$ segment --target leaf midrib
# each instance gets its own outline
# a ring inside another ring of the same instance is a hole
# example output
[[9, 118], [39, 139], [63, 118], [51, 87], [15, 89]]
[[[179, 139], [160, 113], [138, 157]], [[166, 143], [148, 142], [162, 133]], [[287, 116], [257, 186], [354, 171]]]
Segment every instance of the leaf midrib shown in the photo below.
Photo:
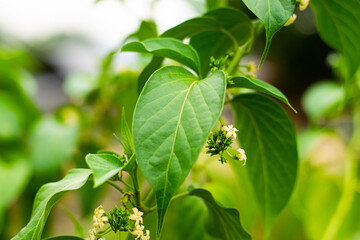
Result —
[[162, 197], [161, 209], [161, 213], [160, 216], [162, 216], [164, 211], [164, 207], [165, 196], [168, 184], [168, 178], [170, 165], [172, 158], [174, 154], [174, 149], [177, 135], [180, 125], [185, 104], [188, 98], [188, 96], [192, 88], [198, 81], [194, 81], [189, 87], [189, 88], [184, 98], [184, 99], [180, 112], [179, 118], [175, 131], [174, 138], [170, 155], [166, 171], [165, 184]]
[[267, 26], [268, 24], [268, 29], [270, 29], [271, 16], [270, 13], [271, 15], [271, 11], [270, 7], [271, 9], [270, 0], [268, 0], [268, 22]]

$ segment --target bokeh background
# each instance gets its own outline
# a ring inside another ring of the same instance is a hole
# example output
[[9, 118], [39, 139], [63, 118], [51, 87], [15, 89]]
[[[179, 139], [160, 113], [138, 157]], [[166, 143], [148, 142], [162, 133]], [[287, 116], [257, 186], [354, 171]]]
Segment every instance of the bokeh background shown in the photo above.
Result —
[[[0, 0], [0, 239], [10, 239], [28, 222], [36, 192], [43, 183], [60, 180], [68, 170], [74, 167], [86, 167], [84, 155], [106, 149], [122, 153], [121, 146], [113, 135], [118, 134], [123, 106], [130, 123], [137, 96], [137, 78], [141, 70], [150, 61], [150, 56], [118, 52], [121, 45], [130, 40], [142, 39], [162, 32], [190, 18], [198, 16], [206, 11], [205, 0], [104, 0], [100, 1], [86, 0]], [[280, 89], [298, 111], [297, 115], [285, 106], [297, 129], [300, 161], [297, 185], [289, 204], [278, 219], [271, 235], [271, 239], [318, 239], [323, 235], [336, 208], [344, 185], [347, 159], [347, 144], [351, 136], [353, 120], [346, 107], [342, 82], [342, 64], [340, 56], [322, 41], [317, 32], [311, 9], [301, 12], [296, 11], [298, 17], [294, 24], [281, 30], [275, 35], [266, 61], [257, 74], [258, 78], [272, 84]], [[222, 165], [214, 159], [202, 154], [187, 180], [187, 184], [195, 184], [211, 191], [216, 199], [226, 207], [235, 207], [239, 209], [242, 223], [255, 239], [261, 239], [263, 227], [255, 206], [246, 201], [246, 188], [230, 167], [239, 169], [240, 165]], [[90, 182], [81, 190], [67, 194], [53, 210], [49, 217], [43, 236], [74, 234], [91, 228], [91, 216], [94, 208], [101, 203], [108, 211], [119, 201], [119, 194], [106, 186], [94, 190]], [[178, 219], [187, 212], [202, 218], [205, 210], [201, 202], [191, 200], [181, 203], [172, 203], [168, 216], [163, 239], [178, 239], [174, 230], [183, 224]], [[360, 211], [359, 196], [360, 185], [340, 231], [342, 239], [360, 239], [359, 215]], [[259, 62], [266, 41], [263, 33], [255, 43], [253, 52], [243, 60]], [[241, 2], [242, 1], [224, 1], [230, 6], [236, 7], [255, 17]], [[231, 111], [225, 109], [227, 121], [232, 121]], [[360, 82], [359, 73], [356, 81]]]

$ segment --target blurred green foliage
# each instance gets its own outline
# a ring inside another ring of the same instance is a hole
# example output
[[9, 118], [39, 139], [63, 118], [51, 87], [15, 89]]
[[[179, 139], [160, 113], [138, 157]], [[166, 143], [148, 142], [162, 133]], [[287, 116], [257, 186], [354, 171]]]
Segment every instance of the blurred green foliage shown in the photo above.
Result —
[[[36, 58], [34, 52], [24, 46], [12, 46], [2, 45], [0, 51], [0, 239], [8, 239], [16, 234], [29, 220], [35, 192], [46, 182], [59, 180], [69, 168], [86, 166], [85, 157], [86, 153], [95, 153], [101, 149], [122, 150], [113, 134], [121, 131], [122, 108], [125, 107], [127, 123], [132, 122], [132, 115], [138, 95], [137, 84], [138, 72], [126, 71], [118, 72], [113, 64], [118, 50], [111, 51], [100, 63], [96, 74], [84, 72], [68, 73], [64, 80], [63, 89], [68, 98], [66, 103], [49, 112], [39, 109], [36, 98], [36, 75], [46, 70], [46, 63]], [[303, 110], [298, 116], [298, 140], [300, 160], [298, 177], [295, 190], [288, 205], [275, 223], [269, 239], [321, 239], [328, 230], [337, 229], [336, 239], [360, 239], [360, 228], [358, 219], [360, 215], [360, 172], [358, 166], [349, 164], [351, 158], [359, 159], [359, 136], [354, 137], [356, 114], [352, 108], [359, 102], [360, 72], [354, 73], [356, 67], [347, 65], [347, 60], [357, 57], [343, 45], [339, 46], [330, 39], [324, 40], [337, 50], [345, 52], [345, 58], [336, 56], [330, 67], [324, 65], [324, 58], [305, 69], [303, 63], [296, 64], [302, 58], [296, 50], [286, 51], [287, 46], [293, 47], [281, 33], [278, 39], [274, 39], [283, 49], [275, 46], [269, 57], [285, 56], [296, 60], [288, 69], [295, 69], [294, 73], [305, 72], [318, 64], [324, 72], [310, 72], [294, 96], [303, 95], [302, 99], [296, 99], [290, 102], [301, 102]], [[261, 220], [259, 207], [255, 204], [254, 195], [244, 178], [244, 170], [238, 162], [232, 163], [233, 174], [228, 166], [219, 166], [215, 158], [209, 158], [202, 153], [182, 189], [186, 189], [193, 184], [210, 191], [220, 205], [239, 209], [242, 224], [254, 239], [261, 239], [265, 230]], [[205, 229], [210, 225], [203, 219], [209, 219], [209, 213], [204, 202], [195, 196], [182, 201], [176, 200], [171, 204], [165, 220], [163, 239], [213, 239]], [[103, 187], [95, 190], [89, 182], [72, 200], [78, 204], [67, 204], [68, 208], [76, 209], [80, 205], [79, 223], [85, 229], [90, 228], [90, 216], [93, 209], [108, 191]], [[128, 38], [142, 41], [158, 35], [155, 22], [143, 21], [137, 31]], [[206, 1], [208, 9], [229, 5], [245, 8], [243, 4], [239, 6], [233, 1]], [[55, 211], [45, 229], [44, 236], [52, 236], [59, 213]], [[156, 214], [150, 213], [144, 220], [147, 229], [156, 232]], [[314, 0], [314, 10], [319, 24], [325, 24], [328, 19], [321, 19], [323, 13], [318, 5], [324, 1]], [[295, 36], [309, 43], [312, 38], [293, 29], [287, 30]], [[353, 194], [347, 208], [343, 209], [348, 200], [342, 194], [347, 192], [348, 186], [352, 186]], [[317, 35], [313, 34], [325, 55], [332, 51], [320, 41]], [[355, 183], [348, 183], [349, 174], [354, 174], [358, 177]], [[141, 54], [138, 58], [139, 66], [149, 58]], [[292, 80], [277, 83], [286, 87]], [[146, 201], [155, 204], [154, 198]], [[342, 220], [341, 224], [336, 222], [337, 217]], [[148, 190], [148, 185], [144, 183], [143, 188]], [[350, 74], [353, 81], [347, 81]], [[280, 73], [283, 67], [278, 67]], [[307, 88], [304, 94], [301, 90]]]

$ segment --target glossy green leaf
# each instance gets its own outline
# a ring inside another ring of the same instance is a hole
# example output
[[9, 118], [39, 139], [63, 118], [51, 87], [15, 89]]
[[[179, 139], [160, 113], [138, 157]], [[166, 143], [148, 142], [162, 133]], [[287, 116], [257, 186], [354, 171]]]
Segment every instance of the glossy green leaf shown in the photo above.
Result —
[[258, 1], [250, 0], [242, 0], [245, 4], [264, 24], [266, 32], [266, 43], [265, 47], [259, 66], [261, 66], [266, 57], [270, 47], [271, 41], [275, 33], [280, 30], [294, 12], [295, 4], [296, 0], [256, 0]]
[[260, 80], [243, 77], [235, 77], [230, 79], [228, 86], [229, 88], [236, 87], [250, 89], [270, 95], [278, 99], [286, 104], [292, 109], [296, 112], [296, 111], [291, 105], [285, 95], [275, 87], [265, 82]]
[[356, 72], [360, 65], [360, 31], [357, 29], [360, 24], [360, 2], [357, 0], [348, 0], [344, 1], [340, 0], [315, 0], [310, 2], [314, 15], [317, 28], [322, 39], [329, 45], [344, 55], [347, 68], [347, 78], [352, 78]]
[[135, 170], [137, 170], [133, 167], [135, 167], [136, 160], [136, 156], [134, 153], [130, 158], [126, 164], [123, 168], [122, 170], [126, 172], [131, 173]]
[[252, 30], [252, 25], [250, 20], [246, 14], [239, 10], [231, 8], [220, 8], [215, 10], [205, 13], [204, 17], [210, 17], [217, 21], [220, 28], [215, 31], [203, 31], [194, 36], [190, 39], [190, 43], [196, 50], [199, 54], [203, 75], [207, 74], [209, 70], [210, 57], [218, 58], [223, 57], [243, 44], [250, 38]]
[[296, 137], [294, 126], [281, 106], [273, 100], [261, 95], [253, 94], [243, 94], [236, 97], [232, 103], [235, 114], [235, 125], [238, 130], [238, 139], [247, 156], [246, 173], [252, 185], [255, 197], [264, 217], [265, 225], [265, 235], [268, 237], [275, 219], [285, 206], [289, 199], [293, 190], [296, 178], [298, 161]]
[[216, 19], [212, 17], [202, 16], [203, 17], [198, 17], [190, 19], [164, 32], [160, 37], [170, 37], [182, 40], [188, 37], [191, 37], [201, 32], [208, 31], [220, 31], [221, 27], [221, 23], [219, 23]]
[[134, 146], [132, 133], [130, 128], [126, 120], [125, 110], [124, 106], [122, 110], [121, 125], [121, 135], [123, 142], [124, 151], [127, 156], [130, 157], [133, 155], [134, 151]]
[[180, 41], [176, 39], [168, 38], [155, 38], [153, 39], [149, 39], [142, 42], [137, 41], [131, 42], [123, 46], [121, 50], [123, 52], [131, 52], [152, 53], [158, 56], [169, 58], [183, 64], [188, 67], [195, 71], [196, 73], [200, 74], [200, 62], [199, 57], [197, 53], [193, 48], [193, 47]]
[[[199, 54], [201, 66], [201, 71], [203, 76], [206, 76], [209, 70], [209, 62], [210, 56], [217, 58], [224, 56], [236, 46], [234, 45], [242, 45], [251, 37], [252, 25], [248, 16], [238, 9], [230, 8], [219, 8], [208, 12], [203, 15], [203, 16], [190, 19], [164, 32], [160, 37], [175, 38], [182, 40], [188, 37], [191, 38], [191, 44]], [[163, 59], [154, 57], [150, 64], [144, 69], [139, 78], [139, 89], [142, 89], [144, 84], [153, 72], [161, 66], [162, 60]]]
[[137, 161], [144, 175], [155, 191], [157, 199], [158, 215], [158, 233], [160, 232], [167, 207], [172, 196], [185, 179], [198, 156], [206, 140], [209, 133], [218, 120], [222, 110], [225, 96], [225, 74], [221, 71], [217, 71], [206, 79], [198, 80], [191, 72], [181, 67], [169, 66], [156, 71], [147, 82], [135, 108], [133, 128], [135, 150]]
[[191, 37], [190, 44], [195, 48], [199, 55], [201, 64], [202, 74], [205, 76], [209, 70], [210, 57], [218, 58], [222, 57], [246, 42], [250, 37], [252, 29], [251, 21], [246, 14], [239, 10], [231, 8], [219, 8], [204, 14], [204, 16], [188, 20], [165, 32], [162, 36], [168, 36], [182, 39], [187, 37]]
[[233, 208], [225, 208], [219, 205], [215, 200], [209, 191], [202, 189], [195, 189], [190, 191], [189, 195], [197, 196], [203, 199], [208, 209], [209, 213], [211, 217], [206, 225], [207, 230], [211, 235], [220, 239], [227, 240], [248, 240], [252, 238], [243, 228], [240, 221], [240, 217], [238, 211]]
[[48, 216], [52, 208], [61, 197], [67, 192], [71, 190], [75, 190], [81, 188], [86, 182], [88, 178], [92, 171], [88, 169], [71, 169], [63, 179], [57, 182], [52, 183], [48, 183], [42, 186], [39, 190], [35, 198], [31, 218], [29, 222], [12, 240], [21, 240], [25, 239], [30, 240], [40, 240], [45, 223]]
[[92, 170], [94, 179], [94, 188], [95, 188], [103, 184], [107, 180], [119, 172], [124, 166], [123, 162], [118, 158], [115, 156], [111, 154], [90, 154], [86, 155], [86, 162], [91, 170]]

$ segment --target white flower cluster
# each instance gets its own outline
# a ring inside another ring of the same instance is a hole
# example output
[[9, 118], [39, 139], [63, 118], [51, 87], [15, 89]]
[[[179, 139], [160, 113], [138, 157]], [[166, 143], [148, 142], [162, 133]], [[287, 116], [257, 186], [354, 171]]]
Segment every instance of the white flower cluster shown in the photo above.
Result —
[[237, 129], [232, 126], [234, 125], [229, 125], [227, 126], [223, 126], [222, 129], [223, 130], [227, 132], [226, 137], [227, 138], [231, 138], [229, 137], [234, 136], [235, 139], [237, 135], [236, 132], [237, 131], [238, 131]]
[[137, 237], [135, 239], [145, 240], [149, 240], [150, 238], [150, 231], [148, 230], [146, 230], [146, 234], [144, 235], [143, 229], [144, 231], [144, 226], [142, 225], [140, 225], [140, 223], [143, 224], [143, 220], [142, 218], [143, 212], [140, 211], [136, 208], [131, 209], [133, 210], [134, 214], [130, 215], [129, 218], [130, 220], [135, 221], [135, 229], [130, 233]]
[[237, 150], [239, 153], [237, 156], [237, 157], [240, 161], [244, 161], [243, 165], [246, 165], [246, 162], [247, 158], [245, 152], [245, 150], [240, 148]]
[[105, 213], [105, 212], [102, 206], [101, 205], [94, 210], [93, 223], [93, 228], [89, 230], [89, 232], [90, 240], [95, 240], [97, 239], [95, 235], [96, 234], [98, 230], [102, 230], [105, 228], [105, 224], [108, 220], [109, 219], [105, 216], [102, 215]]

